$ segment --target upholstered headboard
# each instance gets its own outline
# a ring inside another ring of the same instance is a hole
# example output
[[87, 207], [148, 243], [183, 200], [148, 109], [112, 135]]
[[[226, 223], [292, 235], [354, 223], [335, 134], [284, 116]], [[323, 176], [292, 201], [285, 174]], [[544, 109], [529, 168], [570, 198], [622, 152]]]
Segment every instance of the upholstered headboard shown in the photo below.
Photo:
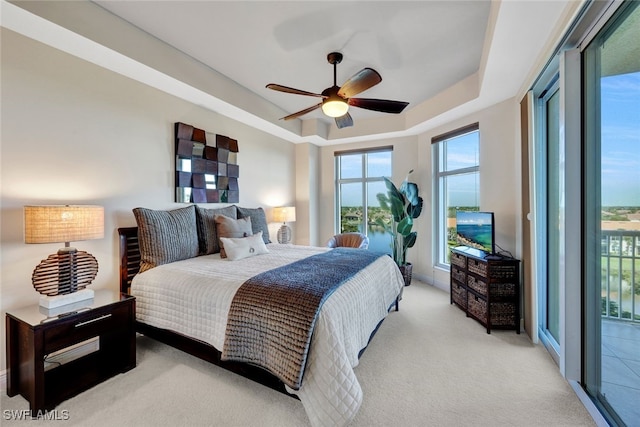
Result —
[[141, 260], [138, 239], [138, 227], [125, 227], [123, 228], [118, 228], [120, 260], [120, 290], [124, 293], [130, 293], [131, 282], [134, 276], [139, 272]]

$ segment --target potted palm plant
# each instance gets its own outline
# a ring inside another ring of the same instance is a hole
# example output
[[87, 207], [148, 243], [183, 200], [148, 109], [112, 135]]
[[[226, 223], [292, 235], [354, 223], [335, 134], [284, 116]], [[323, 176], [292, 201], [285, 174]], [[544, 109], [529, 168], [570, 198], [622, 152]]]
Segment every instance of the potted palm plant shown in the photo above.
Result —
[[405, 286], [410, 285], [412, 274], [412, 264], [406, 261], [407, 250], [415, 245], [417, 236], [417, 232], [413, 230], [414, 221], [421, 214], [423, 205], [423, 199], [419, 195], [419, 190], [417, 184], [413, 182], [409, 182], [409, 176], [413, 171], [411, 169], [398, 189], [389, 178], [383, 177], [387, 188], [387, 193], [379, 193], [377, 197], [381, 207], [390, 211], [392, 219], [390, 223], [379, 218], [378, 225], [382, 227], [392, 235], [392, 257], [400, 269], [405, 282]]

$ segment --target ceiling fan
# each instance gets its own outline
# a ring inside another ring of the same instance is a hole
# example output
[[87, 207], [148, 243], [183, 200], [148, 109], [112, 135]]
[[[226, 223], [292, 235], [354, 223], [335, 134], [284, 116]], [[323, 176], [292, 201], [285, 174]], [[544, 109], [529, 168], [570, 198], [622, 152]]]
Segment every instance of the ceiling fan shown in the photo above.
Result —
[[343, 55], [337, 51], [327, 54], [327, 61], [334, 66], [334, 85], [326, 89], [320, 94], [310, 92], [276, 84], [267, 84], [266, 88], [282, 92], [322, 98], [322, 102], [310, 107], [281, 118], [287, 120], [293, 119], [320, 108], [327, 116], [335, 118], [336, 124], [338, 128], [353, 126], [353, 120], [348, 111], [351, 106], [387, 113], [400, 114], [409, 103], [400, 101], [352, 97], [380, 83], [382, 79], [378, 72], [370, 68], [365, 68], [355, 74], [340, 87], [336, 84], [337, 66], [343, 59]]

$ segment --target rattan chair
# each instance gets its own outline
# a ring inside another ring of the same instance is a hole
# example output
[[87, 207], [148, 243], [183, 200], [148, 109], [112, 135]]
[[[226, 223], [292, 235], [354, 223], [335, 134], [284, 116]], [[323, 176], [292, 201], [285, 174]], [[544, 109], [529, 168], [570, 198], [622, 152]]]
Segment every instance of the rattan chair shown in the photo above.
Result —
[[327, 243], [327, 247], [333, 248], [340, 247], [351, 247], [353, 248], [368, 249], [369, 239], [366, 235], [356, 232], [351, 233], [345, 233], [334, 235]]

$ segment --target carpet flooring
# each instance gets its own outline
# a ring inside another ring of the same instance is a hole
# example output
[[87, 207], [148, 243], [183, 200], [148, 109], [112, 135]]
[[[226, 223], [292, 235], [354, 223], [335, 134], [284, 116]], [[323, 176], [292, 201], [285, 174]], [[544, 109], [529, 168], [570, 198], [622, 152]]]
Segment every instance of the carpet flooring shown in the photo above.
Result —
[[[391, 312], [364, 353], [356, 370], [365, 399], [351, 426], [591, 426], [595, 424], [544, 348], [531, 343], [525, 334], [518, 335], [513, 331], [494, 331], [490, 334], [478, 323], [450, 304], [448, 293], [414, 280], [405, 290], [399, 312]], [[27, 401], [20, 396], [8, 398], [4, 389], [1, 396], [3, 426], [18, 426], [53, 424], [60, 426], [308, 426], [308, 421], [301, 402], [140, 335], [137, 340], [137, 367], [127, 373], [119, 375], [59, 405], [56, 409], [61, 420], [14, 420], [12, 415], [29, 408]]]

